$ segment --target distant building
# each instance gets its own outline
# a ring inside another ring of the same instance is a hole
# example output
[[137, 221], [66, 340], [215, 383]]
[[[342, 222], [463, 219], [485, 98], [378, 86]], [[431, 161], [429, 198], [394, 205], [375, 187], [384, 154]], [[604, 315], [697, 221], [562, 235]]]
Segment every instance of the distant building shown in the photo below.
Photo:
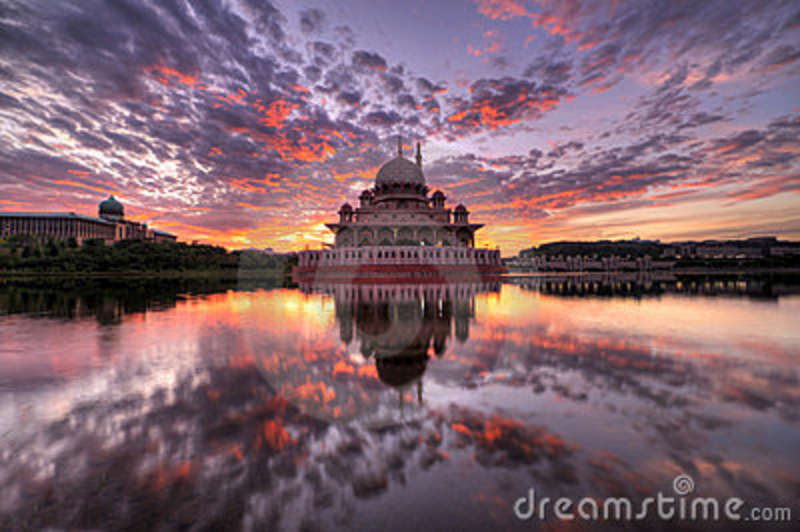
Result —
[[239, 252], [244, 253], [258, 254], [271, 255], [280, 254], [275, 252], [273, 248], [267, 247], [262, 249], [260, 248], [246, 248], [238, 250]]
[[771, 248], [770, 249], [770, 256], [796, 256], [800, 255], [800, 246], [776, 246]]
[[729, 240], [721, 241], [715, 240], [675, 242], [665, 246], [661, 256], [682, 259], [757, 259], [777, 254], [772, 252], [773, 249], [779, 249], [781, 244], [776, 237], [757, 237], [740, 240]]
[[760, 258], [764, 256], [763, 250], [759, 247], [743, 247], [731, 245], [706, 245], [704, 246], [697, 246], [695, 252], [695, 256], [699, 258]]
[[[607, 265], [597, 262], [609, 260], [611, 265], [626, 264], [613, 257], [637, 256], [644, 257], [648, 255], [661, 259], [642, 263], [651, 268], [659, 268], [663, 265], [670, 264], [670, 260], [700, 259], [705, 260], [756, 260], [771, 257], [800, 255], [800, 242], [780, 241], [775, 237], [756, 237], [738, 240], [713, 240], [672, 242], [663, 244], [656, 240], [651, 241], [639, 240], [626, 241], [568, 242], [554, 242], [520, 251], [518, 256], [510, 265], [517, 267], [532, 267], [571, 270], [570, 260], [580, 268], [587, 269], [604, 269]], [[628, 244], [649, 244], [649, 248], [631, 248]], [[624, 253], [625, 249], [630, 249], [636, 253]]]
[[112, 196], [98, 204], [98, 218], [72, 213], [14, 212], [0, 212], [0, 238], [7, 238], [12, 235], [27, 234], [39, 237], [62, 239], [74, 238], [79, 244], [86, 240], [101, 239], [108, 243], [124, 240], [149, 240], [159, 242], [175, 242], [177, 237], [169, 233], [149, 228], [146, 224], [125, 220], [123, 205]]
[[525, 254], [514, 258], [508, 261], [509, 268], [513, 271], [552, 271], [575, 272], [598, 271], [608, 272], [623, 271], [639, 271], [670, 270], [674, 265], [674, 261], [664, 260], [655, 260], [646, 255], [639, 257], [609, 255], [611, 256], [561, 255], [552, 256], [546, 255]]

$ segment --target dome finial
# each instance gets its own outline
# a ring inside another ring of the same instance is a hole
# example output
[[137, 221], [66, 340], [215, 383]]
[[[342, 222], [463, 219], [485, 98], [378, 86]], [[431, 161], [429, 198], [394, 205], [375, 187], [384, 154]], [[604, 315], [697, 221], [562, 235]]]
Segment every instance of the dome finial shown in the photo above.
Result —
[[400, 135], [398, 135], [398, 141], [397, 145], [398, 153], [398, 157], [402, 157], [403, 156], [402, 147], [402, 136]]
[[417, 142], [416, 147], [416, 162], [417, 164], [421, 169], [422, 165], [422, 160], [421, 147], [420, 142]]

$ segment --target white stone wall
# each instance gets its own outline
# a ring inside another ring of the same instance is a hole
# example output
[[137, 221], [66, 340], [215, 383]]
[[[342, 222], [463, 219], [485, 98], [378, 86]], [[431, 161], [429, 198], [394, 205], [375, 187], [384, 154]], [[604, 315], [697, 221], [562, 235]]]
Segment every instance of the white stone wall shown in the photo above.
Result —
[[407, 265], [497, 265], [501, 263], [499, 250], [459, 247], [411, 246], [366, 246], [364, 247], [342, 247], [326, 250], [307, 250], [299, 253], [299, 266], [305, 266]]

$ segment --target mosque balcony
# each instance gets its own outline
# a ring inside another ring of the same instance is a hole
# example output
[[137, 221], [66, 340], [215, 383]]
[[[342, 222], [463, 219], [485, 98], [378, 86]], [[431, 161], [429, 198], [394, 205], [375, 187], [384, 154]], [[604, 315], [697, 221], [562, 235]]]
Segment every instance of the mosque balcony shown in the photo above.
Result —
[[446, 265], [461, 266], [502, 265], [499, 250], [458, 246], [363, 246], [361, 247], [339, 247], [321, 250], [306, 250], [299, 253], [299, 266], [319, 268], [345, 266], [361, 267], [366, 266], [441, 266]]

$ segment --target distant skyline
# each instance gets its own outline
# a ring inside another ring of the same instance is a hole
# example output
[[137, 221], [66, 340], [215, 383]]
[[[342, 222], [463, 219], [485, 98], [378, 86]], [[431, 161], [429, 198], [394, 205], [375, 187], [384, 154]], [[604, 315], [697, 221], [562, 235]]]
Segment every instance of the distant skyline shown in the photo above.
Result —
[[610, 2], [487, 0], [451, 2], [209, 0], [205, 2], [0, 0], [0, 207], [0, 211], [69, 211], [94, 214], [98, 202], [112, 193], [125, 205], [127, 219], [150, 223], [183, 239], [241, 248], [301, 249], [333, 240], [323, 222], [333, 221], [342, 202], [356, 203], [359, 191], [372, 185], [378, 167], [395, 155], [397, 134], [402, 134], [408, 150], [421, 140], [428, 185], [467, 205], [475, 222], [484, 224], [475, 245], [501, 248], [505, 257], [546, 241], [639, 238], [667, 241], [775, 236], [800, 240], [800, 5], [792, 1]]

